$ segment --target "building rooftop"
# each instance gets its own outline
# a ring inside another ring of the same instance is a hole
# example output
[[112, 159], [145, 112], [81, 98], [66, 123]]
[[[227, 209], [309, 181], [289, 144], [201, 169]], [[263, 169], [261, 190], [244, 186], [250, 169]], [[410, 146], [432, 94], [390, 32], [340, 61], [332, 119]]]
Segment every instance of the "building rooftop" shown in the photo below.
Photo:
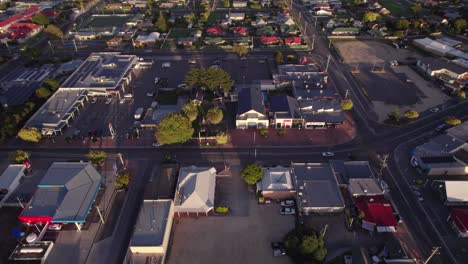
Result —
[[15, 248], [9, 258], [9, 260], [14, 261], [29, 261], [26, 263], [34, 263], [31, 261], [38, 261], [38, 263], [44, 263], [53, 247], [54, 243], [50, 241], [39, 241], [39, 242], [19, 244]]
[[321, 71], [320, 67], [318, 65], [314, 64], [300, 65], [302, 64], [284, 64], [278, 66], [278, 73], [281, 75], [297, 75], [307, 73], [317, 73]]
[[265, 115], [266, 114], [266, 110], [264, 104], [263, 97], [259, 88], [244, 88], [239, 92], [238, 97], [238, 112], [237, 110], [238, 115], [240, 115], [252, 110], [254, 110], [257, 112]]
[[450, 215], [451, 220], [454, 222], [454, 223], [458, 230], [462, 233], [468, 233], [468, 209], [454, 208]]
[[85, 102], [88, 91], [83, 89], [64, 89], [60, 88], [42, 105], [26, 123], [24, 127], [35, 127], [41, 130], [45, 133], [50, 130], [59, 130], [66, 125], [66, 120], [70, 119], [73, 113]]
[[445, 69], [460, 75], [461, 74], [468, 72], [468, 68], [463, 67], [458, 64], [451, 61], [447, 59], [441, 58], [428, 57], [424, 57], [419, 59], [423, 64], [429, 65], [430, 70], [440, 70]]
[[335, 160], [331, 160], [330, 165], [340, 183], [349, 183], [349, 179], [368, 178], [374, 178], [374, 175], [368, 161], [349, 161]]
[[137, 219], [130, 244], [130, 247], [158, 246], [162, 246], [162, 245], [169, 216], [171, 212], [172, 200], [144, 200]]
[[364, 221], [371, 223], [378, 227], [392, 227], [397, 226], [397, 220], [395, 216], [391, 205], [383, 196], [379, 195], [380, 196], [364, 196], [356, 197], [355, 200], [356, 204], [360, 211], [364, 212]]
[[446, 133], [451, 136], [459, 140], [464, 142], [468, 142], [468, 121], [467, 121], [455, 126], [450, 128], [446, 130]]
[[315, 208], [326, 207], [344, 207], [344, 202], [339, 189], [337, 181], [329, 165], [324, 163], [292, 163], [293, 173], [295, 177], [299, 201], [302, 207], [311, 207]]
[[8, 189], [13, 182], [19, 174], [23, 172], [25, 167], [23, 164], [13, 164], [8, 166], [6, 170], [4, 171], [0, 177], [0, 190], [3, 189]]
[[263, 191], [289, 191], [294, 190], [294, 187], [291, 176], [291, 168], [287, 167], [278, 166], [276, 167], [266, 167], [262, 169], [264, 173], [264, 177], [261, 181], [256, 184]]
[[376, 178], [352, 178], [350, 179], [349, 180], [349, 187], [348, 187], [350, 192], [353, 196], [368, 195], [382, 195], [383, 191], [380, 186]]
[[445, 186], [446, 196], [447, 202], [458, 203], [468, 202], [468, 192], [465, 190], [468, 190], [468, 182], [466, 181], [445, 181]]
[[213, 209], [214, 205], [214, 201], [216, 180], [216, 172], [215, 168], [190, 166], [191, 167], [184, 167], [180, 168], [175, 198], [175, 210], [178, 212], [202, 212], [206, 213]]
[[39, 184], [37, 189], [33, 197], [20, 214], [19, 219], [24, 222], [32, 222], [36, 221], [38, 217], [46, 217], [50, 221], [56, 223], [84, 223], [86, 218], [103, 181], [102, 177], [90, 163], [59, 162], [55, 162], [48, 170]]
[[284, 95], [274, 95], [270, 98], [269, 111], [271, 113], [276, 113], [277, 115], [281, 113], [285, 113], [280, 117], [285, 118], [300, 118], [301, 116], [300, 112], [298, 108], [298, 103], [296, 99], [290, 96]]
[[128, 75], [131, 70], [137, 63], [137, 57], [134, 55], [123, 55], [118, 52], [103, 52], [91, 54], [71, 76], [63, 83], [61, 87], [66, 88], [76, 88], [100, 90], [117, 89], [122, 85], [122, 79]]

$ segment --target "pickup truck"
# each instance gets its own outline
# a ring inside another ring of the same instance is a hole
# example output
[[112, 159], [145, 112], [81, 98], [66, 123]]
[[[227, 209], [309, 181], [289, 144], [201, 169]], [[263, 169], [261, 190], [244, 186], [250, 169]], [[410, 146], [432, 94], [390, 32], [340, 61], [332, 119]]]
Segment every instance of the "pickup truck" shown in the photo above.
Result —
[[135, 120], [140, 120], [142, 117], [142, 113], [143, 115], [144, 109], [142, 108], [138, 108], [135, 112], [134, 116]]

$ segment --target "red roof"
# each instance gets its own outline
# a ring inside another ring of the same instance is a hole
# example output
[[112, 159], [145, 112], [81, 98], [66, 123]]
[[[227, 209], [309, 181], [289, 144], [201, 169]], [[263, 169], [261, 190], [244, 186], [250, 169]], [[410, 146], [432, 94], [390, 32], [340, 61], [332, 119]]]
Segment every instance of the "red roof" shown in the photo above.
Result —
[[391, 204], [382, 196], [367, 196], [365, 197], [356, 197], [355, 201], [359, 211], [362, 211], [365, 215], [363, 220], [368, 222], [373, 223], [377, 226], [388, 227], [393, 226], [397, 226], [397, 221], [392, 208]]
[[233, 32], [236, 34], [242, 35], [246, 35], [248, 34], [248, 30], [244, 27], [237, 26], [233, 28]]
[[0, 27], [4, 27], [21, 19], [27, 19], [28, 17], [29, 16], [35, 14], [39, 10], [38, 6], [33, 6], [28, 9], [28, 10], [24, 12], [10, 17], [0, 22]]
[[15, 23], [10, 26], [8, 35], [6, 36], [10, 39], [20, 39], [25, 37], [35, 30], [41, 27], [42, 26], [32, 23]]
[[269, 37], [265, 36], [261, 36], [261, 39], [260, 39], [263, 44], [274, 44], [278, 42], [279, 42], [280, 38], [275, 36], [271, 36]]
[[450, 215], [450, 219], [452, 220], [454, 224], [461, 233], [468, 233], [468, 209], [462, 209], [456, 208], [455, 210], [454, 208]]
[[211, 27], [207, 29], [207, 33], [214, 35], [220, 35], [224, 33], [223, 29], [221, 27], [217, 26], [213, 27]]
[[285, 39], [285, 44], [288, 45], [300, 45], [302, 42], [302, 38], [300, 37], [289, 37]]

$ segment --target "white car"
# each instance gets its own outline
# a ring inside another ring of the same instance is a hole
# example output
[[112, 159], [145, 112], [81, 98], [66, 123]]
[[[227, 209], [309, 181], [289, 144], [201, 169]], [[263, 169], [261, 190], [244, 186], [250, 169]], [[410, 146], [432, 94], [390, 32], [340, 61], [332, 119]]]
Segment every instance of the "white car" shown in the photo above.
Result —
[[154, 81], [156, 85], [159, 81], [159, 78], [157, 76], [154, 80]]
[[439, 111], [440, 111], [440, 109], [436, 107], [431, 109], [430, 108], [430, 112], [435, 113]]
[[180, 84], [176, 87], [181, 88], [185, 88], [189, 85], [185, 84]]
[[293, 208], [287, 207], [283, 207], [282, 209], [281, 207], [280, 214], [283, 215], [294, 215], [295, 213], [295, 209]]
[[112, 102], [112, 98], [107, 98], [105, 104], [110, 104]]
[[152, 146], [154, 147], [158, 147], [163, 145], [157, 142], [153, 142]]
[[147, 93], [146, 95], [149, 97], [154, 97], [155, 93]]
[[133, 98], [133, 95], [130, 93], [128, 93], [124, 95], [124, 98]]
[[285, 201], [281, 201], [281, 206], [287, 207], [291, 207], [295, 205], [295, 204], [294, 200], [283, 200]]
[[332, 152], [323, 152], [322, 155], [324, 157], [333, 157], [334, 155], [334, 153]]
[[125, 101], [125, 98], [121, 98], [123, 99], [120, 99], [119, 103], [121, 104], [125, 103], [126, 99]]
[[91, 101], [92, 104], [95, 104], [97, 102], [97, 98], [95, 96]]
[[165, 62], [161, 64], [161, 67], [164, 68], [170, 68], [171, 67], [171, 63], [169, 62]]
[[51, 224], [48, 226], [48, 230], [58, 231], [61, 230], [62, 226], [61, 224]]
[[191, 64], [195, 64], [198, 62], [195, 60], [188, 60], [188, 62], [186, 63]]

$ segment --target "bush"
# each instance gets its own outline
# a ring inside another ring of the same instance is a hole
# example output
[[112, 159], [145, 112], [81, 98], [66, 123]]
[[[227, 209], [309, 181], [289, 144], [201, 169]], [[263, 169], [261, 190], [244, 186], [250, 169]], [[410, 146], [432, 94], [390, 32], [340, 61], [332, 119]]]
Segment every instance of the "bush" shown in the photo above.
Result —
[[115, 188], [118, 189], [126, 188], [129, 184], [130, 180], [130, 175], [127, 169], [123, 171], [119, 172], [116, 177], [116, 179]]
[[286, 130], [283, 128], [279, 129], [278, 129], [276, 133], [277, 133], [278, 136], [284, 136], [286, 134]]
[[340, 103], [341, 108], [344, 110], [351, 110], [353, 107], [353, 101], [350, 99], [343, 99]]
[[218, 206], [219, 207], [215, 207], [215, 212], [218, 213], [223, 214], [227, 214], [229, 212], [229, 208], [228, 207]]
[[419, 113], [417, 111], [413, 110], [409, 110], [405, 112], [404, 115], [406, 118], [411, 119], [415, 119], [419, 117]]
[[461, 120], [453, 116], [449, 117], [447, 117], [446, 121], [445, 119], [446, 124], [453, 126], [459, 125], [461, 122]]
[[37, 143], [38, 142], [42, 139], [42, 135], [40, 131], [36, 128], [22, 128], [18, 133], [18, 137], [24, 141], [29, 142]]
[[259, 133], [261, 136], [266, 138], [266, 136], [267, 138], [269, 134], [269, 130], [266, 128], [261, 128], [259, 131]]
[[103, 151], [95, 151], [91, 150], [87, 155], [87, 157], [93, 165], [98, 166], [99, 166], [103, 165], [105, 160], [107, 156], [105, 152]]
[[216, 142], [219, 146], [220, 145], [226, 144], [230, 142], [230, 135], [224, 132], [219, 132], [215, 137]]
[[314, 262], [320, 262], [324, 261], [327, 254], [327, 249], [326, 249], [323, 236], [314, 230], [309, 228], [297, 228], [288, 233], [285, 238], [284, 241], [286, 252], [293, 260], [295, 263]]
[[251, 164], [247, 164], [241, 172], [242, 177], [247, 184], [251, 185], [255, 184], [263, 178], [264, 174], [262, 169], [260, 165], [253, 163], [249, 163]]
[[30, 153], [27, 152], [22, 150], [16, 150], [15, 152], [11, 152], [9, 155], [9, 159], [11, 163], [18, 164], [22, 164], [22, 163], [30, 158]]

